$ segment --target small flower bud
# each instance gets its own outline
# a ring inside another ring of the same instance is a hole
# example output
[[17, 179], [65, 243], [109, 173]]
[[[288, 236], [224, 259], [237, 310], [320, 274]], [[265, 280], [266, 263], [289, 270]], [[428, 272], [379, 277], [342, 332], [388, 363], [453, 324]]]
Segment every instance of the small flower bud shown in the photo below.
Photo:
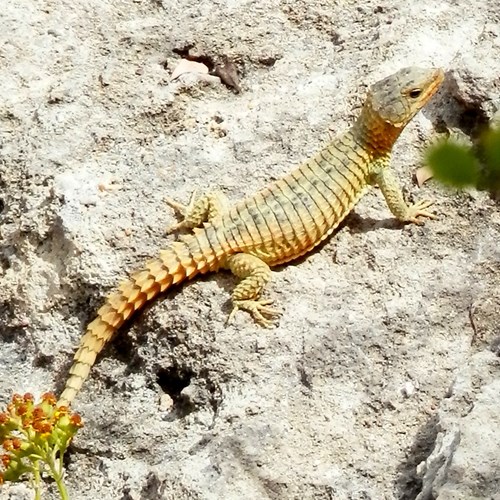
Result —
[[23, 416], [27, 414], [29, 409], [27, 404], [23, 403], [17, 407], [17, 413], [19, 416]]
[[46, 418], [46, 415], [42, 408], [41, 408], [37, 406], [33, 409], [33, 413], [32, 414], [33, 420], [40, 420]]
[[7, 451], [12, 451], [13, 449], [13, 443], [11, 439], [5, 439], [2, 444], [3, 448]]
[[27, 402], [34, 402], [34, 396], [30, 393], [25, 393], [23, 397], [24, 401]]
[[83, 422], [81, 416], [77, 413], [73, 413], [70, 417], [70, 423], [75, 427], [79, 428], [83, 427]]
[[58, 407], [55, 413], [55, 415], [56, 419], [60, 419], [63, 415], [65, 415], [69, 413], [69, 407], [64, 405], [59, 407]]
[[41, 434], [48, 434], [52, 431], [53, 427], [50, 423], [46, 421], [41, 420], [33, 423], [33, 426], [32, 426], [34, 430]]
[[22, 403], [24, 401], [23, 397], [19, 394], [18, 393], [14, 393], [12, 397], [12, 403], [17, 406], [17, 405]]
[[1, 464], [6, 468], [8, 467], [11, 460], [11, 456], [7, 454], [3, 454], [0, 457], [0, 461], [3, 463]]
[[41, 398], [42, 401], [47, 403], [51, 405], [51, 406], [55, 406], [56, 402], [57, 402], [56, 397], [53, 392], [47, 392], [42, 395]]

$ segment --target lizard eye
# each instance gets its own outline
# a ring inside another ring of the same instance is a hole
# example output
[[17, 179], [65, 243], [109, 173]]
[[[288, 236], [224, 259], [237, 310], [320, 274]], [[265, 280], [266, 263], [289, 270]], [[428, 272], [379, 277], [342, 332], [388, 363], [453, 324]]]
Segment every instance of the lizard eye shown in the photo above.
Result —
[[411, 90], [410, 90], [409, 94], [408, 94], [410, 98], [415, 99], [419, 97], [421, 95], [422, 91], [420, 88], [415, 88]]

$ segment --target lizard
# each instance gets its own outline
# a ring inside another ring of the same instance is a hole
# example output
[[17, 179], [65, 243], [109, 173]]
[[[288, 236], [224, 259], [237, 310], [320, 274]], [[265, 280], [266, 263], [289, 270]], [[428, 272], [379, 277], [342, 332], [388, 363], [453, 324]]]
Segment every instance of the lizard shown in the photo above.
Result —
[[297, 168], [259, 192], [229, 207], [221, 195], [215, 192], [192, 198], [186, 206], [170, 200], [165, 200], [185, 217], [168, 232], [181, 229], [191, 230], [190, 234], [184, 234], [122, 283], [116, 292], [112, 293], [98, 311], [97, 316], [87, 327], [74, 358], [65, 387], [58, 401], [59, 406], [71, 404], [88, 376], [97, 356], [124, 322], [151, 300], [172, 287], [201, 274], [227, 269], [241, 280], [233, 289], [231, 318], [237, 310], [246, 310], [259, 323], [268, 326], [273, 325], [280, 312], [269, 307], [273, 301], [261, 299], [262, 290], [271, 278], [271, 267], [289, 262], [308, 253], [336, 229], [371, 185], [378, 185], [392, 214], [401, 221], [421, 224], [424, 218], [436, 218], [428, 209], [434, 202], [423, 200], [412, 205], [406, 203], [390, 164], [392, 147], [407, 124], [436, 92], [444, 78], [443, 69], [409, 67], [404, 68], [374, 84], [369, 91], [358, 118], [346, 132], [330, 142]]

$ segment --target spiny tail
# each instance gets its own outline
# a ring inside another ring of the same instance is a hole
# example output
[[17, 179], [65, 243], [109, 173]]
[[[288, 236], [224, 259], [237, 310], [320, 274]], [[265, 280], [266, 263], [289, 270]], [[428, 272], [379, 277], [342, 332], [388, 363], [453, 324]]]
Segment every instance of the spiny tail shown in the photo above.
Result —
[[205, 273], [217, 269], [221, 257], [226, 253], [220, 248], [214, 248], [210, 242], [216, 241], [214, 236], [215, 230], [211, 225], [204, 229], [196, 229], [194, 235], [187, 236], [160, 252], [160, 257], [148, 262], [142, 270], [136, 272], [119, 286], [119, 291], [110, 295], [103, 306], [98, 311], [98, 316], [89, 324], [74, 358], [74, 362], [70, 369], [70, 375], [58, 402], [59, 406], [70, 405], [86, 380], [98, 354], [111, 339], [113, 335], [120, 327], [133, 313], [141, 308], [160, 293], [165, 291], [175, 284], [192, 278], [200, 273]]

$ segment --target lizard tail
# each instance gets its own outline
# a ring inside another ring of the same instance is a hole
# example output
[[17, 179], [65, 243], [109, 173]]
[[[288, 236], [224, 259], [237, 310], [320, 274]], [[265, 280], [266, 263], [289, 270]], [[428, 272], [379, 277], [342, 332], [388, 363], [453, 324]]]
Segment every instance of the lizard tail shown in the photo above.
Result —
[[84, 383], [97, 356], [124, 322], [136, 311], [140, 309], [160, 293], [165, 291], [176, 284], [192, 278], [198, 274], [216, 270], [219, 266], [219, 262], [224, 253], [221, 248], [215, 250], [210, 243], [215, 238], [210, 238], [208, 232], [213, 232], [213, 227], [196, 230], [194, 235], [186, 236], [180, 241], [172, 243], [167, 249], [160, 252], [160, 257], [148, 262], [143, 269], [134, 273], [120, 285], [118, 291], [110, 295], [104, 304], [98, 311], [98, 316], [89, 324], [74, 358], [65, 387], [58, 401], [58, 406], [69, 406], [72, 402]]

